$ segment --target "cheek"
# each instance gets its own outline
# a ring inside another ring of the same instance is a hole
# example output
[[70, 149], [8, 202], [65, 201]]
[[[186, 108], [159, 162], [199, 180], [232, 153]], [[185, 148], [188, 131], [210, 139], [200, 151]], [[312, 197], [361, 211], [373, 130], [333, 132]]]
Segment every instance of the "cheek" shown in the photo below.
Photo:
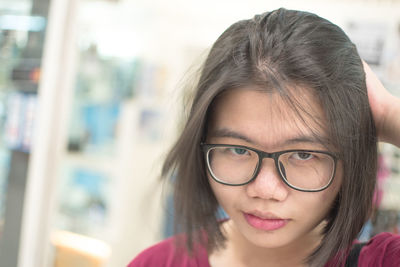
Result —
[[[316, 224], [325, 219], [333, 206], [333, 204], [336, 199], [341, 186], [342, 180], [342, 172], [340, 169], [336, 174], [334, 179], [331, 185], [327, 189], [320, 192], [308, 193], [293, 191], [292, 192], [293, 201], [291, 203], [297, 207], [297, 210], [291, 210], [299, 216], [304, 216], [305, 213], [311, 215], [303, 218], [308, 218], [307, 220], [315, 221]], [[310, 213], [311, 209], [314, 212]]]
[[225, 198], [229, 197], [229, 192], [223, 187], [228, 187], [218, 183], [215, 181], [208, 175], [208, 180], [211, 188], [216, 198], [219, 203], [220, 204]]
[[335, 177], [335, 179], [332, 183], [330, 187], [316, 195], [314, 201], [315, 209], [319, 211], [318, 212], [320, 218], [318, 219], [325, 220], [331, 210], [339, 192], [341, 184], [341, 179], [336, 179], [339, 177]]
[[[342, 184], [343, 174], [343, 169], [341, 164], [339, 163], [337, 167], [334, 179], [331, 184], [328, 188], [322, 191], [315, 194], [315, 198], [314, 200], [319, 206], [324, 207], [328, 212], [331, 207], [337, 196], [340, 190]], [[312, 196], [314, 195], [309, 195]]]
[[233, 207], [235, 200], [240, 199], [239, 192], [237, 191], [240, 191], [240, 187], [236, 187], [224, 185], [219, 183], [215, 181], [209, 176], [208, 177], [209, 183], [214, 194], [218, 202], [225, 210], [229, 210], [232, 205]]

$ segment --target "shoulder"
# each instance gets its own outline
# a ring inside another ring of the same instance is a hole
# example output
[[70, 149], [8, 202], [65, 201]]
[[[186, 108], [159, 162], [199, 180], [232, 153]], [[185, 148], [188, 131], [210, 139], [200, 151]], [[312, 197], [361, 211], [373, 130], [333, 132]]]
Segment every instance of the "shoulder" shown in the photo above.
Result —
[[[174, 238], [169, 238], [156, 244], [146, 249], [137, 255], [130, 263], [127, 267], [134, 267], [155, 266], [160, 266], [160, 262], [164, 264], [170, 262], [171, 258], [175, 253], [175, 244]], [[169, 264], [165, 266], [170, 266]]]
[[400, 235], [385, 232], [375, 236], [362, 248], [359, 259], [358, 266], [390, 267], [393, 266], [400, 266]]
[[208, 257], [207, 252], [205, 248], [201, 246], [196, 246], [193, 256], [189, 255], [185, 248], [177, 247], [177, 237], [171, 237], [156, 244], [146, 249], [137, 255], [128, 265], [128, 267], [151, 267], [155, 266], [172, 267], [209, 267], [208, 261]]

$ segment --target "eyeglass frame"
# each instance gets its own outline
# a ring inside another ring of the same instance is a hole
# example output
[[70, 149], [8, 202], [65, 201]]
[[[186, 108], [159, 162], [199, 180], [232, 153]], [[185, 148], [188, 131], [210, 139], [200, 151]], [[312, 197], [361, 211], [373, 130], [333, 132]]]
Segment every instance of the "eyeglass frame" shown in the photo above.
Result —
[[[270, 158], [274, 160], [275, 166], [278, 171], [279, 176], [284, 183], [289, 187], [295, 190], [303, 192], [319, 192], [324, 190], [328, 188], [332, 183], [336, 174], [337, 161], [338, 159], [336, 155], [332, 153], [327, 151], [317, 150], [295, 149], [286, 150], [273, 152], [271, 153], [260, 150], [246, 146], [241, 145], [223, 144], [215, 144], [201, 143], [200, 145], [202, 148], [208, 171], [213, 179], [218, 183], [230, 186], [240, 186], [248, 184], [255, 180], [257, 177], [261, 168], [263, 159], [266, 158]], [[315, 189], [305, 189], [294, 186], [290, 184], [283, 174], [279, 165], [278, 159], [281, 155], [290, 152], [304, 152], [319, 153], [327, 155], [332, 157], [334, 163], [333, 168], [332, 176], [329, 181], [328, 184], [321, 188]], [[258, 163], [255, 168], [254, 172], [251, 178], [246, 182], [238, 184], [233, 184], [225, 182], [215, 177], [212, 170], [209, 162], [208, 155], [210, 150], [216, 147], [229, 147], [240, 148], [250, 150], [256, 153], [258, 157]]]

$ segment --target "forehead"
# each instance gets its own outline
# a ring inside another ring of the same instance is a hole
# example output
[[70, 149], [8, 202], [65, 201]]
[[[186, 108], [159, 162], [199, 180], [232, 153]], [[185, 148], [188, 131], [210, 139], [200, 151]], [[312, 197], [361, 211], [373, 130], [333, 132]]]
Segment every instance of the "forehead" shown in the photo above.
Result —
[[276, 91], [269, 91], [263, 90], [253, 87], [245, 87], [228, 91], [221, 95], [216, 101], [211, 112], [209, 132], [207, 136], [211, 136], [217, 132], [224, 130], [232, 131], [247, 137], [251, 141], [266, 147], [273, 146], [293, 138], [318, 136], [322, 140], [326, 139], [326, 123], [323, 110], [319, 103], [318, 99], [312, 94], [312, 90], [308, 90], [305, 88], [296, 88], [296, 90], [290, 90], [290, 95], [283, 96]]

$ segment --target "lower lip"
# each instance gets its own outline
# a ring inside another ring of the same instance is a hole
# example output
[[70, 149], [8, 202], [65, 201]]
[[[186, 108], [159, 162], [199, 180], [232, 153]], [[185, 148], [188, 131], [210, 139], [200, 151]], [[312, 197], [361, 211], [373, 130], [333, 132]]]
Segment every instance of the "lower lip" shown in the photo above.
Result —
[[282, 219], [263, 219], [259, 217], [250, 214], [244, 213], [244, 216], [247, 222], [253, 227], [257, 229], [267, 231], [271, 231], [279, 229], [283, 227], [287, 224], [288, 220]]

